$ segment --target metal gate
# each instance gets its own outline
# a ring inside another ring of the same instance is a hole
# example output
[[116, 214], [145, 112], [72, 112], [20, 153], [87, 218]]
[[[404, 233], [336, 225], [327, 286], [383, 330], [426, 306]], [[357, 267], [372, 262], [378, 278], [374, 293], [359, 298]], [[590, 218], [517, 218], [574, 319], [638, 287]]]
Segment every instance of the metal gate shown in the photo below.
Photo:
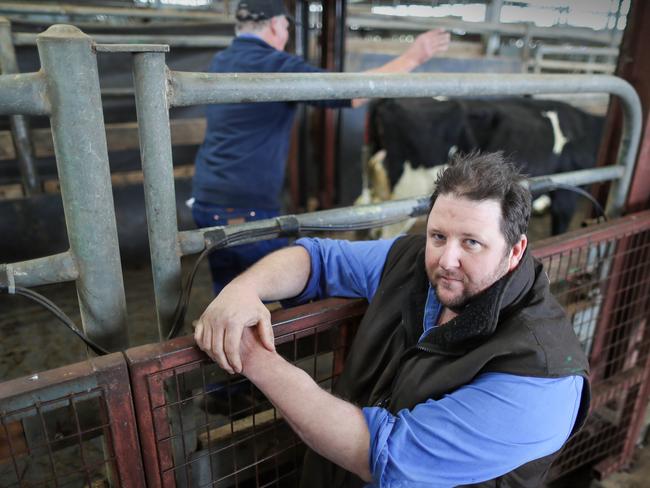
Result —
[[92, 486], [145, 487], [128, 373], [123, 353], [109, 355], [0, 384], [0, 485], [7, 488], [30, 487], [67, 487]]
[[[228, 375], [196, 348], [192, 337], [185, 337], [174, 341], [135, 348], [126, 352], [132, 382], [144, 463], [149, 487], [248, 486], [296, 486], [304, 448], [300, 440], [280, 417], [273, 405], [244, 377]], [[328, 389], [341, 372], [354, 327], [360, 320], [366, 308], [365, 301], [331, 299], [325, 301], [275, 313], [273, 319], [276, 347], [284, 357], [307, 372], [323, 387]]]

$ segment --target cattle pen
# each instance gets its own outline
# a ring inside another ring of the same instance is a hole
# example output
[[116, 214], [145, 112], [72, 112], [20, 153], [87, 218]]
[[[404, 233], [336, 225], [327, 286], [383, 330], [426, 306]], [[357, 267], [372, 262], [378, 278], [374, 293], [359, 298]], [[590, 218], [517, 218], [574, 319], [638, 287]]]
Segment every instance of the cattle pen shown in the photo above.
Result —
[[[246, 224], [179, 232], [174, 198], [169, 109], [200, 104], [390, 97], [493, 95], [602, 92], [617, 96], [625, 114], [617, 161], [599, 168], [530, 179], [530, 189], [543, 190], [558, 184], [584, 185], [600, 182], [611, 182], [606, 212], [611, 221], [537, 243], [533, 252], [544, 263], [554, 291], [567, 310], [593, 366], [594, 399], [589, 424], [565, 449], [553, 468], [553, 479], [590, 463], [603, 477], [629, 462], [650, 392], [650, 326], [646, 301], [650, 288], [650, 212], [621, 216], [630, 184], [641, 133], [641, 106], [635, 90], [623, 79], [606, 75], [522, 75], [416, 74], [222, 75], [173, 71], [165, 65], [166, 45], [98, 44], [74, 26], [53, 26], [37, 38], [42, 68], [39, 72], [0, 75], [0, 115], [44, 115], [50, 118], [70, 246], [69, 252], [0, 266], [0, 285], [11, 293], [47, 284], [75, 281], [84, 333], [107, 353], [81, 363], [0, 384], [0, 483], [4, 486], [71, 486], [79, 480], [87, 486], [290, 486], [297, 481], [303, 447], [275, 409], [242, 377], [228, 377], [195, 348], [189, 337], [173, 338], [182, 326], [182, 306], [189, 298], [189, 287], [182, 282], [180, 258], [235, 244], [311, 232], [371, 228], [426, 213], [427, 198], [293, 215]], [[96, 61], [96, 53], [132, 53], [159, 343], [129, 349], [127, 314]], [[274, 313], [277, 348], [327, 389], [344, 368], [346, 352], [366, 305], [362, 302], [336, 299]], [[42, 467], [39, 473], [24, 474], [28, 459]]]

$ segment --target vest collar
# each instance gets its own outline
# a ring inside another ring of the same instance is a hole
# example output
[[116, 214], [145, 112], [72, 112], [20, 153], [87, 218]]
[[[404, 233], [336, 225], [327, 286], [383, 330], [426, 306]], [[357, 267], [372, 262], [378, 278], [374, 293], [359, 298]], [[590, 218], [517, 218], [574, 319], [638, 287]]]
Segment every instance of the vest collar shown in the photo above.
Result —
[[483, 341], [493, 334], [500, 319], [516, 310], [521, 302], [531, 289], [535, 281], [536, 273], [535, 260], [527, 249], [524, 256], [517, 267], [474, 298], [463, 310], [459, 315], [442, 326], [438, 326], [429, 332], [422, 342], [434, 346], [439, 346], [449, 352], [461, 353]]

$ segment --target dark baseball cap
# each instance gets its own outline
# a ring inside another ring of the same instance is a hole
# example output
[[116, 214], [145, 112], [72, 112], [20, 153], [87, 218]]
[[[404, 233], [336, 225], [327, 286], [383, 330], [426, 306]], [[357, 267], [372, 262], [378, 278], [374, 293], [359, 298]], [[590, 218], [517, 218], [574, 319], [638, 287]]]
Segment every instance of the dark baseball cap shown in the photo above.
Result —
[[235, 16], [237, 20], [242, 22], [249, 21], [261, 21], [270, 19], [276, 16], [284, 15], [288, 20], [293, 21], [293, 17], [288, 12], [284, 4], [283, 0], [243, 0], [238, 3]]

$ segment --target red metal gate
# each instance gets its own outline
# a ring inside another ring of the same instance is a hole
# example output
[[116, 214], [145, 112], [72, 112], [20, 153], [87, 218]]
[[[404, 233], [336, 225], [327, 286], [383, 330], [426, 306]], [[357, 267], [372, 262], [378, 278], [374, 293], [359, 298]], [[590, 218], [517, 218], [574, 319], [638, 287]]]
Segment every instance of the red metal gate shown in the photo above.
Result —
[[[230, 376], [221, 370], [196, 347], [191, 336], [165, 343], [145, 346], [126, 351], [130, 371], [148, 487], [251, 486], [293, 486], [297, 483], [304, 447], [273, 407], [250, 382], [240, 376]], [[365, 302], [339, 299], [331, 299], [317, 303], [275, 313], [273, 319], [277, 350], [287, 359], [310, 374], [323, 388], [330, 388], [332, 380], [340, 374], [353, 327], [358, 323], [366, 308]]]
[[0, 487], [54, 487], [105, 486], [102, 482], [119, 487], [143, 487], [144, 481], [127, 368], [122, 353], [109, 355], [0, 384]]
[[644, 211], [609, 223], [550, 239], [541, 243], [533, 253], [544, 262], [555, 295], [566, 308], [585, 350], [589, 353], [593, 394], [590, 416], [583, 431], [565, 447], [564, 451], [553, 467], [552, 477], [557, 477], [585, 464], [595, 464], [596, 470], [602, 478], [619, 469], [630, 461], [648, 403], [650, 362], [650, 305], [650, 212]]

